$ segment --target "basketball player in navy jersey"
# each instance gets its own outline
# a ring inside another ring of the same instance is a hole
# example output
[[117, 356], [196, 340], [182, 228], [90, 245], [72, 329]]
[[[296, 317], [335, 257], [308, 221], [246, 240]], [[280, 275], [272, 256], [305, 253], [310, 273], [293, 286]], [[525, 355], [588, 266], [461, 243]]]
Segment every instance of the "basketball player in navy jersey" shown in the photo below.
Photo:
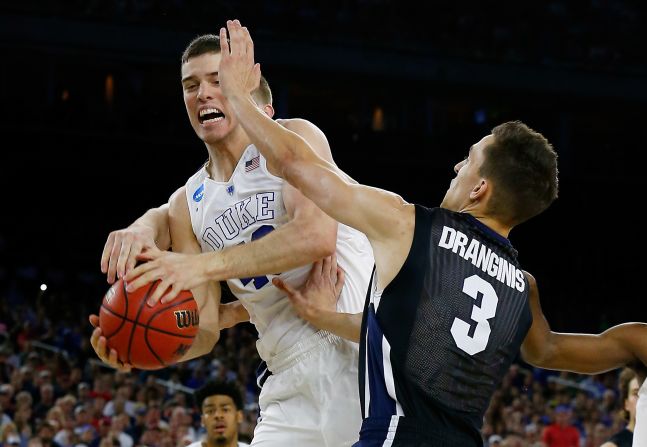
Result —
[[[647, 363], [647, 325], [638, 323], [617, 326], [599, 335], [561, 334], [551, 332], [540, 308], [537, 286], [533, 277], [522, 270], [508, 236], [513, 227], [544, 211], [558, 195], [557, 156], [545, 137], [519, 122], [503, 123], [470, 148], [468, 156], [454, 167], [456, 174], [439, 208], [430, 209], [406, 202], [396, 194], [356, 183], [334, 165], [318, 156], [299, 135], [286, 130], [259, 112], [249, 94], [258, 84], [260, 66], [253, 61], [253, 44], [248, 31], [237, 22], [228, 21], [229, 45], [226, 39], [227, 30], [221, 29], [222, 58], [219, 73], [222, 91], [252, 141], [267, 160], [269, 166], [332, 217], [367, 234], [372, 246], [376, 264], [365, 306], [360, 337], [360, 391], [364, 421], [357, 446], [481, 446], [480, 426], [491, 397], [520, 348], [525, 359], [539, 367], [597, 373], [637, 361]], [[300, 293], [277, 279], [274, 283], [294, 294]]]

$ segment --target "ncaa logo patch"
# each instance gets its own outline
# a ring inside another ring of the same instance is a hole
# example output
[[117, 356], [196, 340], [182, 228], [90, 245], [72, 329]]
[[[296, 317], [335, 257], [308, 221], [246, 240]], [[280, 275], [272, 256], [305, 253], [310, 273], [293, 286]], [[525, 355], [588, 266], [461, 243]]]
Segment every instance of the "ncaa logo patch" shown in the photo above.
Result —
[[195, 191], [193, 195], [193, 199], [195, 202], [199, 202], [203, 199], [204, 191], [204, 185], [200, 185], [200, 187]]

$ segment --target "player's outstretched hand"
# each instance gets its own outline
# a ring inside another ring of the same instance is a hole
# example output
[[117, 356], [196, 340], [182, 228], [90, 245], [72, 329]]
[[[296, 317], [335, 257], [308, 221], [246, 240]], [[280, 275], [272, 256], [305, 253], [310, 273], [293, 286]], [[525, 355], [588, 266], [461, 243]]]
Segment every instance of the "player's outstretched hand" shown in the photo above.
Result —
[[[259, 86], [261, 74], [260, 65], [254, 62], [254, 45], [249, 32], [247, 28], [242, 26], [238, 20], [228, 20], [226, 30], [223, 26], [220, 31], [221, 57], [218, 76], [221, 89], [224, 95], [229, 98], [236, 96], [248, 96]], [[229, 32], [230, 41], [226, 39]]]
[[279, 278], [273, 278], [273, 284], [286, 293], [299, 316], [319, 328], [321, 319], [327, 314], [336, 313], [336, 306], [344, 284], [345, 278], [344, 271], [337, 266], [336, 255], [332, 255], [314, 263], [307, 280], [298, 290], [294, 288]]
[[108, 283], [113, 284], [117, 278], [121, 278], [129, 271], [133, 269], [136, 263], [137, 256], [144, 251], [155, 247], [154, 234], [151, 228], [144, 226], [132, 226], [127, 228], [111, 232], [106, 241], [101, 258], [101, 271], [107, 274], [107, 279]]
[[170, 302], [183, 290], [189, 290], [209, 281], [205, 271], [205, 266], [200, 254], [183, 254], [160, 250], [155, 247], [140, 254], [136, 259], [146, 261], [129, 272], [125, 277], [128, 293], [157, 280], [161, 280], [154, 292], [147, 300], [148, 305], [153, 306], [159, 301], [166, 303]]
[[106, 338], [102, 334], [99, 325], [99, 316], [92, 313], [89, 317], [90, 324], [95, 328], [93, 332], [90, 340], [92, 347], [99, 358], [106, 364], [122, 372], [131, 372], [132, 366], [118, 360], [118, 356], [116, 350], [112, 349], [108, 350]]

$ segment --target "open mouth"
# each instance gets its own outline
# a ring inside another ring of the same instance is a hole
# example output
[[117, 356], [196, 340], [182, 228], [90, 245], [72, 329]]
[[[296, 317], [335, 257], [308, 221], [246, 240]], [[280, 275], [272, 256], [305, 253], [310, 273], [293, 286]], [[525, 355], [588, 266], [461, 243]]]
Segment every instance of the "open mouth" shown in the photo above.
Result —
[[222, 120], [226, 117], [219, 109], [215, 108], [207, 108], [199, 111], [199, 122], [202, 124], [208, 124], [217, 122]]

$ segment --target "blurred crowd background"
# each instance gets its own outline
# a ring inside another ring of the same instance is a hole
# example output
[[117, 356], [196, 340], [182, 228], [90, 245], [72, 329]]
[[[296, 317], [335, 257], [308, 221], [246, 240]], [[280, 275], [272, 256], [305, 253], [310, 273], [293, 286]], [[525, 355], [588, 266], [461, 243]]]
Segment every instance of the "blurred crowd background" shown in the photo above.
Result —
[[[466, 155], [468, 148], [501, 121], [519, 118], [548, 137], [560, 155], [560, 198], [546, 213], [511, 233], [524, 267], [537, 277], [546, 317], [556, 331], [598, 332], [623, 321], [646, 320], [639, 286], [647, 237], [636, 214], [641, 205], [647, 142], [644, 126], [647, 102], [647, 6], [627, 0], [591, 0], [524, 2], [349, 0], [327, 1], [119, 0], [7, 1], [0, 4], [0, 45], [4, 58], [0, 74], [0, 185], [5, 200], [0, 232], [0, 444], [42, 445], [182, 445], [200, 436], [199, 418], [190, 391], [212, 376], [234, 379], [245, 393], [246, 419], [240, 433], [251, 437], [257, 413], [255, 329], [245, 324], [225, 332], [212, 355], [166, 370], [122, 375], [99, 364], [89, 346], [88, 314], [95, 312], [108, 286], [99, 270], [100, 254], [108, 232], [126, 226], [148, 208], [161, 204], [205, 161], [206, 153], [187, 121], [179, 81], [180, 53], [195, 35], [217, 31], [228, 19], [237, 18], [250, 28], [256, 44], [256, 55], [273, 90], [277, 117], [303, 117], [315, 123], [326, 133], [339, 166], [359, 181], [399, 192], [405, 199], [431, 206], [438, 205], [453, 175], [452, 166]], [[618, 397], [618, 371], [591, 377], [538, 371], [518, 360], [498, 392], [484, 422], [484, 439], [493, 445], [536, 446], [544, 428], [561, 417], [577, 428], [583, 446], [596, 446], [622, 426], [622, 399]]]
[[[89, 327], [85, 315], [94, 310], [43, 292], [17, 301], [3, 300], [0, 315], [0, 445], [27, 447], [115, 447], [150, 446], [183, 447], [205, 435], [200, 423], [200, 413], [193, 400], [193, 391], [212, 378], [236, 382], [244, 398], [244, 419], [239, 432], [240, 441], [251, 440], [258, 415], [258, 388], [256, 384], [256, 368], [260, 362], [255, 346], [256, 335], [252, 325], [243, 324], [225, 331], [212, 354], [169, 368], [153, 371], [118, 372], [100, 363], [89, 345]], [[551, 443], [542, 443], [543, 430], [555, 423], [574, 427], [582, 447], [597, 447], [626, 425], [625, 401], [618, 388], [618, 370], [595, 376], [550, 372], [520, 362], [513, 365], [494, 397], [486, 414], [483, 429], [484, 440], [490, 447], [551, 447]]]

